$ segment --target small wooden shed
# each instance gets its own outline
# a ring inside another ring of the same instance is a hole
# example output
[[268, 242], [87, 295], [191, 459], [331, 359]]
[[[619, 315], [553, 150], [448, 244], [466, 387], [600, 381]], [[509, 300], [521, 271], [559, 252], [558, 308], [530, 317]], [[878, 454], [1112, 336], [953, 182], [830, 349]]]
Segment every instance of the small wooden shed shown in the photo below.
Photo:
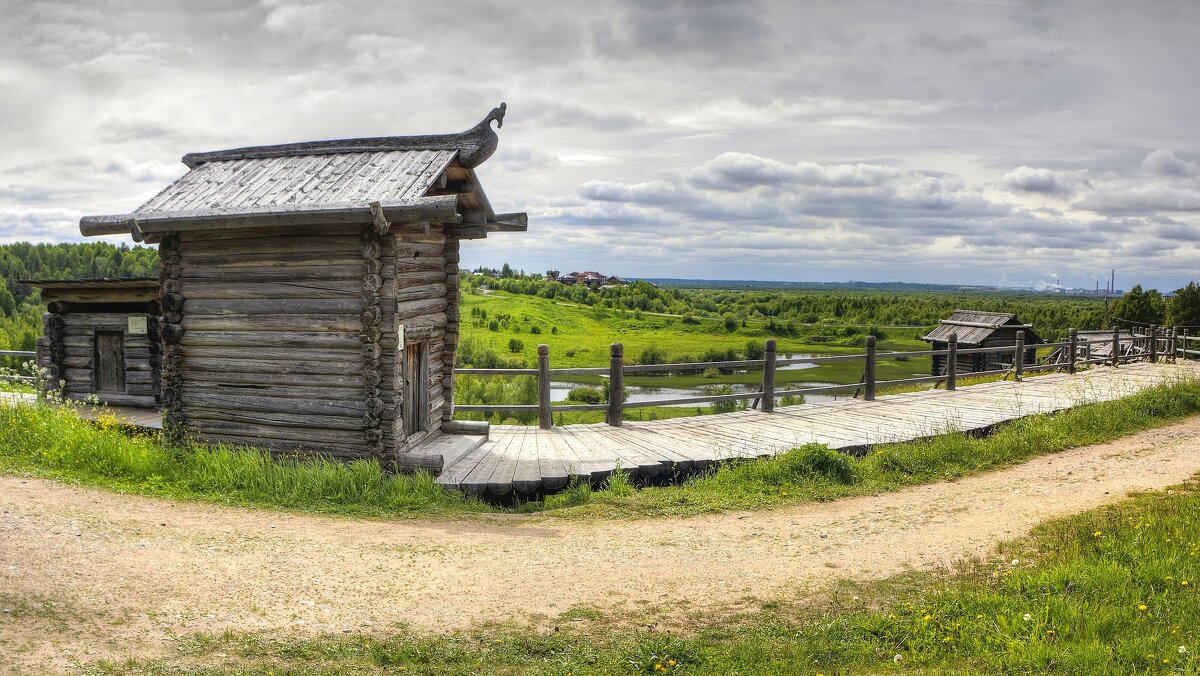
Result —
[[158, 368], [161, 350], [159, 336], [159, 280], [155, 278], [127, 279], [25, 280], [21, 282], [39, 288], [49, 311], [43, 316], [44, 333], [38, 344], [38, 365], [47, 370], [50, 390], [59, 390], [65, 399], [82, 401], [93, 395], [101, 402], [113, 405], [154, 408], [159, 387]]
[[[959, 348], [1010, 347], [1016, 345], [1016, 331], [1024, 331], [1025, 343], [1029, 348], [1024, 351], [1024, 365], [1036, 365], [1036, 345], [1045, 341], [1032, 330], [1032, 325], [1022, 323], [1015, 314], [964, 310], [955, 310], [950, 317], [939, 321], [939, 326], [923, 338], [931, 343], [934, 350], [946, 350], [950, 336], [956, 333]], [[1014, 361], [1012, 350], [1005, 352], [984, 352], [957, 355], [957, 373], [983, 372], [1011, 367]], [[947, 358], [943, 355], [934, 355], [932, 363], [932, 375], [945, 375], [947, 371]]]
[[526, 230], [525, 213], [495, 214], [474, 170], [494, 152], [506, 107], [503, 103], [471, 130], [458, 134], [350, 139], [251, 147], [187, 155], [182, 159], [190, 171], [131, 214], [82, 218], [83, 235], [131, 233], [134, 239], [160, 245], [163, 361], [161, 395], [166, 430], [206, 441], [253, 445], [284, 453], [318, 453], [343, 458], [372, 458], [386, 465], [439, 466], [440, 458], [428, 449], [446, 432], [464, 429], [453, 423], [453, 367], [458, 335], [459, 241], [486, 237], [489, 232]]

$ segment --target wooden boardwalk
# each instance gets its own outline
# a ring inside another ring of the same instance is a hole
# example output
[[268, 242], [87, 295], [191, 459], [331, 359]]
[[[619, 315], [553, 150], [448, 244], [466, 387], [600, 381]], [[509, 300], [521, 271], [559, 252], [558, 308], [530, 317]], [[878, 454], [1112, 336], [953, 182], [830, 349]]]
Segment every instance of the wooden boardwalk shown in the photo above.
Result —
[[503, 498], [513, 492], [524, 495], [561, 490], [573, 476], [598, 482], [619, 466], [635, 476], [651, 477], [695, 469], [728, 459], [767, 457], [807, 443], [820, 443], [837, 450], [857, 453], [875, 444], [916, 439], [951, 431], [976, 431], [1019, 418], [1127, 396], [1149, 386], [1172, 380], [1200, 376], [1200, 361], [1171, 364], [1132, 363], [1118, 368], [1098, 367], [1073, 375], [1060, 373], [1028, 378], [1022, 382], [1003, 381], [965, 387], [956, 391], [930, 390], [880, 397], [874, 401], [850, 400], [777, 408], [772, 414], [754, 411], [647, 422], [626, 422], [621, 428], [602, 424], [570, 425], [547, 430], [523, 426], [493, 426], [488, 442], [457, 457], [448, 456], [438, 483], [476, 495]]

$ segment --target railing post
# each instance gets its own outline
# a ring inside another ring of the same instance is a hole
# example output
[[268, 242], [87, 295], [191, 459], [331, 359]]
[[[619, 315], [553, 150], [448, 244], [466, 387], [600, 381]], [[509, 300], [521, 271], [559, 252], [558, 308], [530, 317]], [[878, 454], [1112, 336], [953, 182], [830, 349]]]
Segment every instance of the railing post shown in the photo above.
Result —
[[1189, 331], [1187, 328], [1183, 328], [1181, 335], [1181, 340], [1182, 358], [1185, 362], [1188, 358], [1188, 341]]
[[612, 343], [610, 350], [609, 398], [606, 422], [612, 426], [621, 426], [623, 414], [623, 343]]
[[1156, 363], [1157, 359], [1157, 337], [1158, 327], [1155, 325], [1151, 325], [1149, 332], [1149, 337], [1148, 358], [1150, 363]]
[[1015, 380], [1020, 381], [1023, 374], [1025, 347], [1025, 334], [1023, 330], [1016, 331], [1016, 342], [1014, 356], [1014, 374]]
[[772, 339], [765, 340], [764, 359], [762, 411], [769, 413], [773, 411], [775, 399], [776, 340]]
[[1068, 335], [1068, 374], [1076, 374], [1076, 366], [1078, 346], [1078, 333], [1076, 328], [1070, 328]]
[[537, 350], [538, 355], [537, 362], [537, 368], [538, 416], [540, 429], [551, 429], [553, 425], [551, 406], [550, 378], [549, 367], [549, 346], [545, 344], [539, 344]]
[[876, 338], [873, 334], [866, 337], [866, 353], [864, 393], [864, 401], [875, 401], [876, 391]]
[[956, 389], [957, 362], [958, 340], [957, 333], [952, 333], [948, 339], [947, 348], [948, 352], [946, 356], [947, 361], [946, 372], [946, 390], [951, 391]]
[[1175, 326], [1169, 329], [1169, 342], [1168, 344], [1170, 360], [1173, 364], [1176, 360], [1177, 354], [1177, 338], [1178, 330]]
[[1119, 327], [1113, 326], [1113, 338], [1111, 359], [1112, 367], [1117, 368], [1119, 365], [1121, 356], [1120, 341], [1120, 331]]

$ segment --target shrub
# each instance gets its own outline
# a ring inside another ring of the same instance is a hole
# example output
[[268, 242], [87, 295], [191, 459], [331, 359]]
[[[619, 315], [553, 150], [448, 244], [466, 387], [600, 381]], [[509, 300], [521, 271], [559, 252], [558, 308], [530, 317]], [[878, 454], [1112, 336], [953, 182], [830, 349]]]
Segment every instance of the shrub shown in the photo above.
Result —
[[498, 332], [500, 327], [498, 320], [494, 319], [488, 323], [488, 330]]
[[657, 346], [652, 344], [642, 350], [637, 359], [637, 363], [642, 365], [659, 364], [666, 363], [667, 355], [665, 351]]
[[528, 331], [532, 334], [541, 334], [542, 331], [540, 327], [536, 325], [532, 325]]
[[518, 353], [523, 351], [524, 345], [522, 341], [516, 338], [513, 338], [508, 341], [508, 348], [510, 352], [514, 353]]
[[764, 358], [765, 348], [763, 344], [755, 340], [751, 340], [746, 342], [745, 355], [745, 359], [760, 359]]
[[682, 324], [686, 324], [695, 325], [701, 322], [694, 316], [690, 314], [684, 314], [681, 319]]
[[558, 331], [558, 328], [555, 326], [551, 328], [551, 334], [556, 335], [557, 335]]
[[731, 316], [724, 317], [723, 323], [724, 329], [728, 332], [732, 332], [736, 331], [738, 327], [738, 323], [737, 319]]
[[604, 393], [598, 389], [586, 387], [581, 387], [577, 388], [572, 388], [567, 395], [567, 400], [577, 402], [589, 404], [599, 404], [603, 402], [605, 398]]

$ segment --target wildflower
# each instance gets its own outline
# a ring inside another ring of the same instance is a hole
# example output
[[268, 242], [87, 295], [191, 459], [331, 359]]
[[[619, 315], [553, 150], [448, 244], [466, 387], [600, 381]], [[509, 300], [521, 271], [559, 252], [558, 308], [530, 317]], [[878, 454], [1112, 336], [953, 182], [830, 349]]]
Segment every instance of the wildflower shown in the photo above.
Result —
[[975, 619], [977, 620], [981, 620], [984, 619], [984, 615], [980, 614], [977, 614]]
[[1181, 582], [1181, 586], [1189, 586], [1189, 581], [1187, 580], [1182, 580]]
[[1023, 617], [1024, 621], [1031, 621], [1032, 617], [1030, 613], [1025, 613]]
[[951, 636], [947, 636], [943, 639], [943, 643], [948, 643], [952, 641], [952, 637]]
[[1101, 531], [1096, 531], [1092, 534], [1094, 538], [1099, 538], [1103, 535]]
[[903, 655], [901, 654], [896, 654], [893, 658], [893, 662], [898, 664], [899, 663], [903, 661]]
[[1188, 651], [1187, 647], [1181, 644], [1178, 648], [1178, 653], [1181, 654], [1186, 654]]
[[1019, 565], [1020, 561], [1019, 559], [1014, 559], [1011, 561], [1011, 565], [1014, 566]]
[[931, 615], [927, 614], [923, 617], [924, 622], [925, 621], [928, 621], [932, 619]]
[[1147, 610], [1148, 609], [1147, 605], [1143, 604], [1138, 605], [1138, 610], [1143, 612]]
[[663, 665], [660, 663], [656, 663], [654, 666], [654, 670], [657, 671], [663, 671], [664, 669]]
[[668, 665], [673, 667], [677, 665], [677, 661], [673, 659], [669, 659], [671, 660], [668, 660]]
[[1056, 636], [1056, 630], [1050, 629], [1045, 632], [1047, 636], [1052, 638]]

